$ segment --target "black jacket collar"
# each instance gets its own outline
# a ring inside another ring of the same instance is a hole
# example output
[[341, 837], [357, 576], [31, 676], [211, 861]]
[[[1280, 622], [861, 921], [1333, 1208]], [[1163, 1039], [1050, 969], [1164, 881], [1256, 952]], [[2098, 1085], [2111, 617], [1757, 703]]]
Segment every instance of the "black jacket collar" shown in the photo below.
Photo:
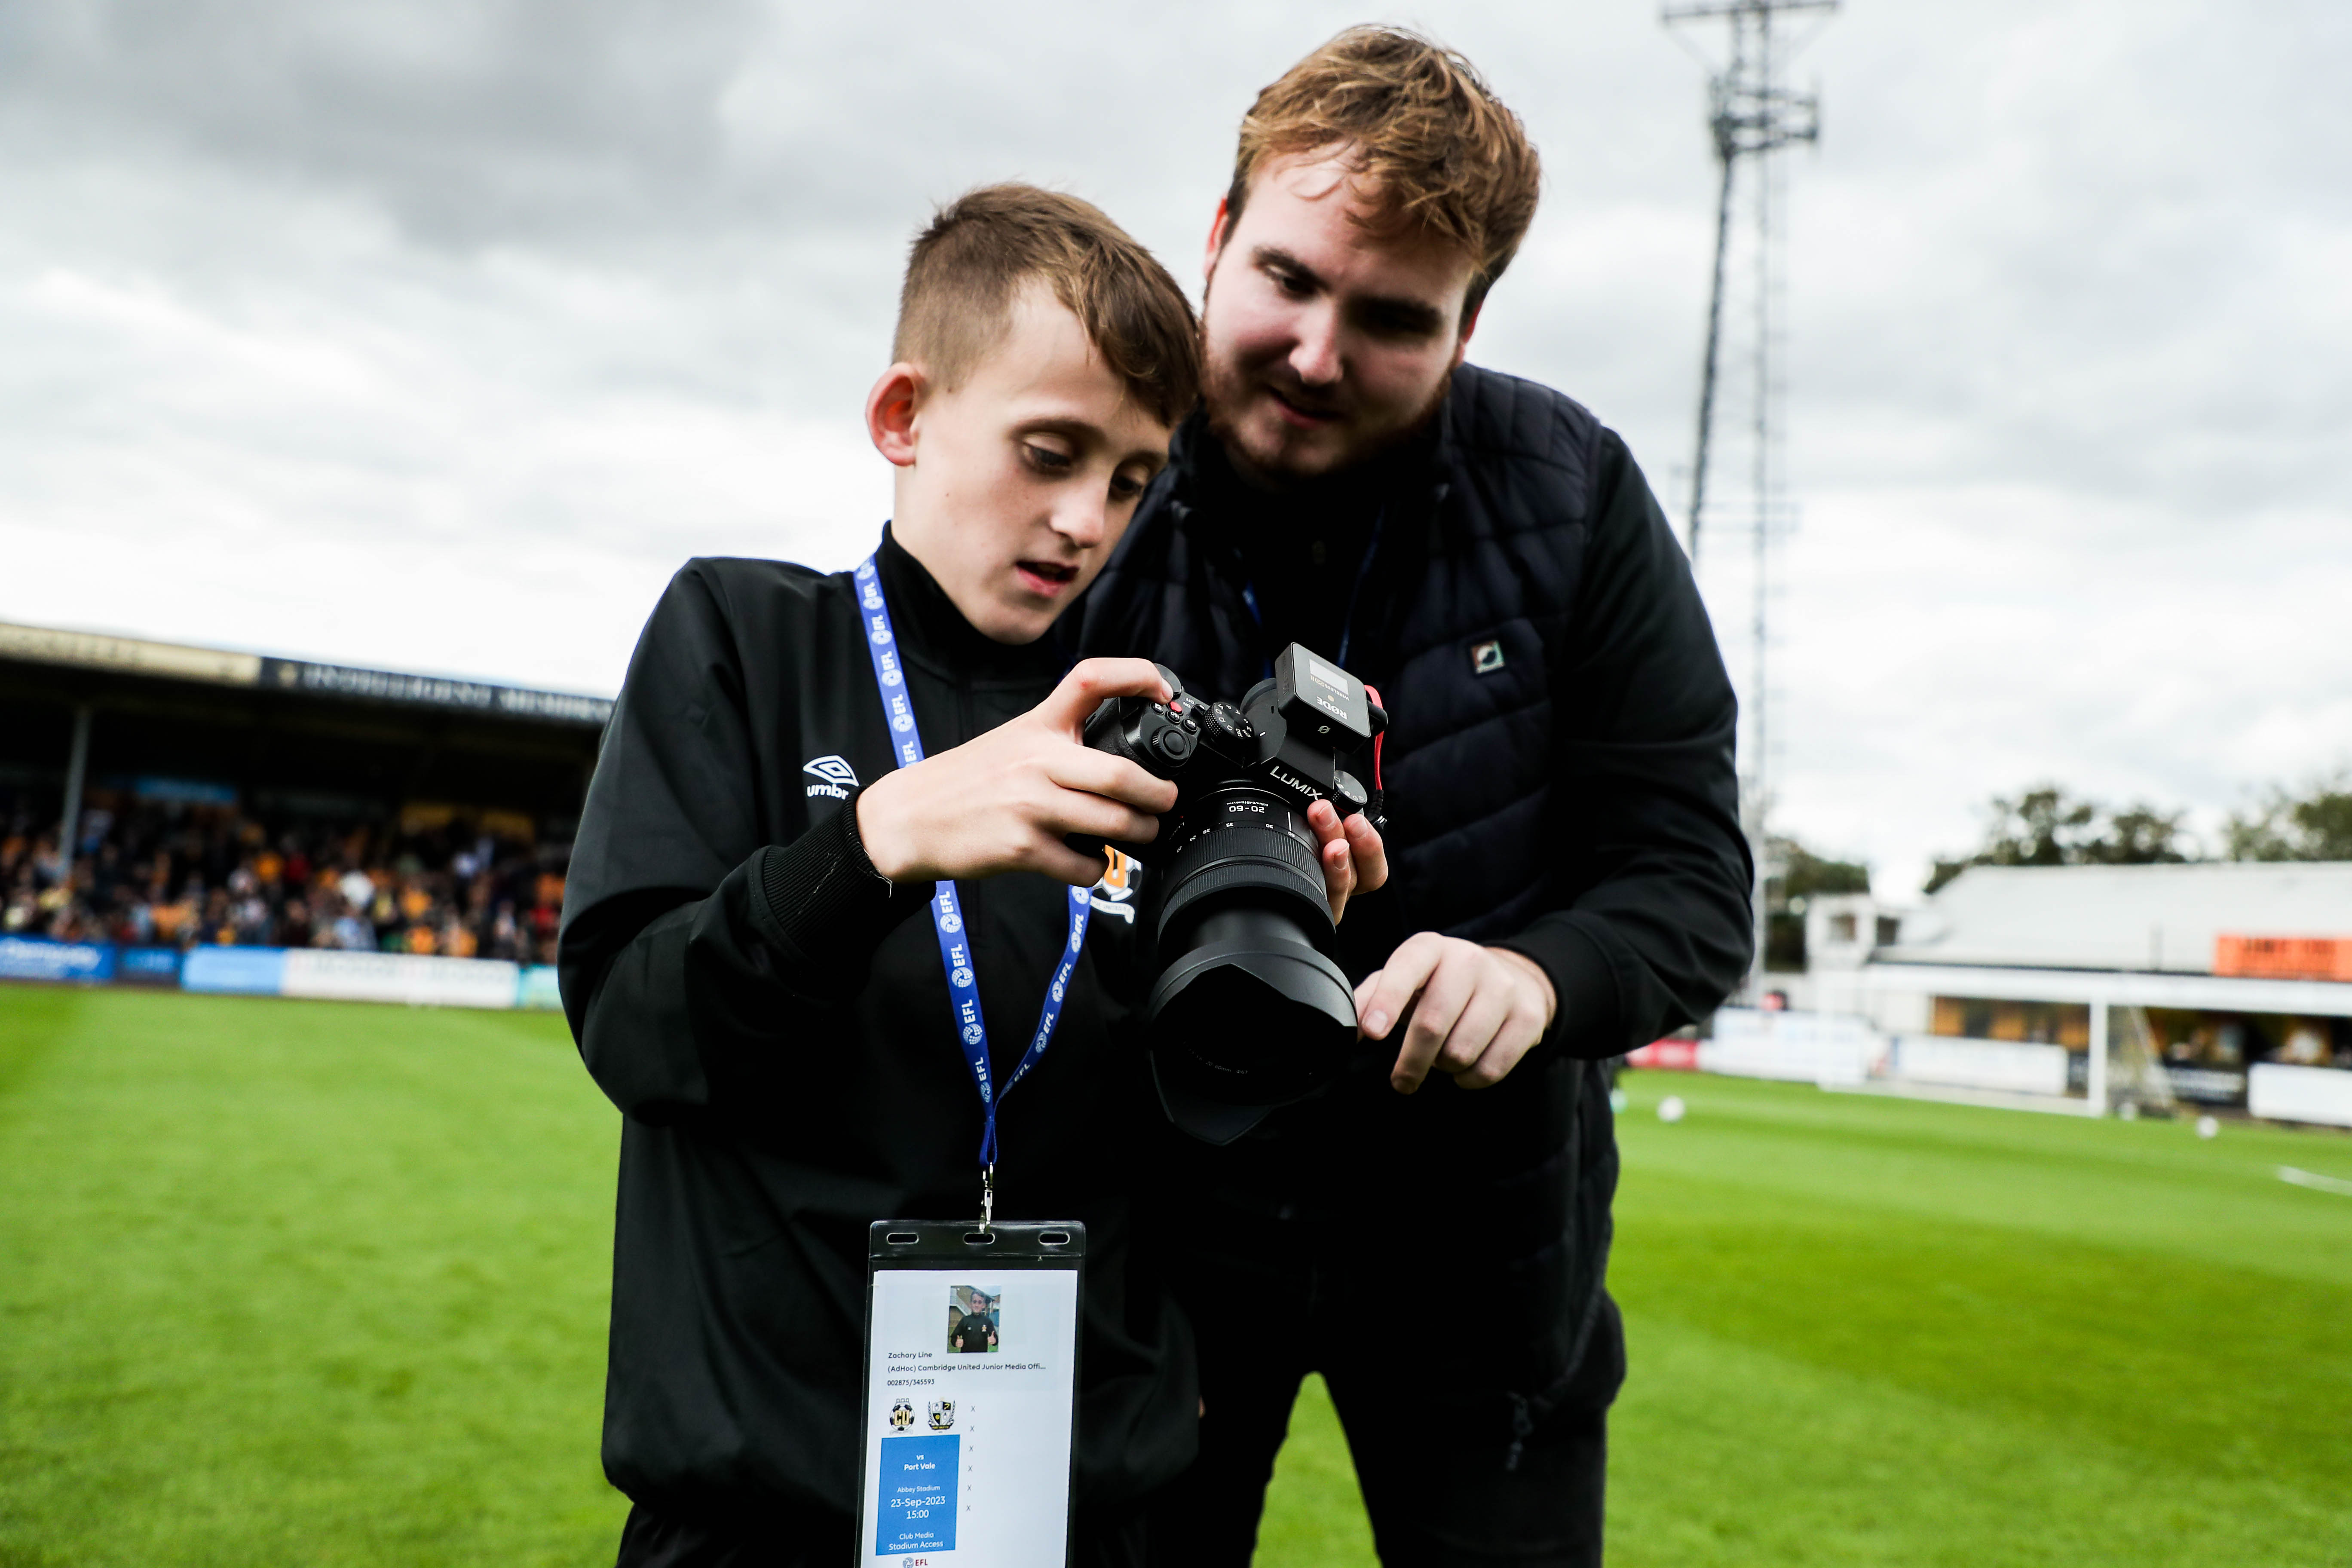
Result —
[[1048, 635], [1024, 646], [995, 642], [971, 626], [927, 569], [898, 542], [887, 523], [877, 554], [877, 569], [901, 652], [941, 675], [959, 680], [1027, 681], [1058, 679], [1066, 665], [1055, 640]]

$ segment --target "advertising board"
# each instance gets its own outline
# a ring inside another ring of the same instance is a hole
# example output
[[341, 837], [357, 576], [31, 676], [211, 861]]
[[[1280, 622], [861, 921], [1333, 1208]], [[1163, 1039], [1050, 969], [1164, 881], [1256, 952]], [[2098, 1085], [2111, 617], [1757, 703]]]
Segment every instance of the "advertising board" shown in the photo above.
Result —
[[1698, 1042], [1697, 1068], [1704, 1072], [1814, 1083], [1859, 1084], [1872, 1078], [1885, 1051], [1887, 1043], [1866, 1020], [1847, 1016], [1725, 1007], [1715, 1016], [1713, 1037]]
[[175, 987], [179, 984], [182, 955], [176, 948], [152, 946], [134, 946], [120, 949], [115, 977], [120, 984]]
[[527, 1010], [561, 1010], [562, 1003], [558, 984], [558, 970], [552, 965], [529, 965], [521, 968], [513, 1005], [518, 1008]]
[[2257, 1118], [2352, 1127], [2352, 1070], [2261, 1062], [2249, 1069], [2249, 1111]]
[[113, 979], [116, 963], [116, 949], [105, 944], [62, 942], [42, 938], [0, 937], [0, 979], [94, 984], [101, 984]]
[[181, 966], [181, 985], [186, 991], [213, 994], [271, 995], [280, 994], [287, 954], [284, 949], [248, 947], [201, 946], [188, 950]]
[[510, 1010], [516, 1004], [520, 969], [511, 962], [392, 953], [312, 949], [285, 952], [279, 995], [319, 999], [354, 1000]]
[[1888, 1078], [1909, 1082], [2054, 1096], [2067, 1093], [2069, 1053], [2063, 1046], [1927, 1036], [1901, 1036], [1891, 1041], [1885, 1069]]

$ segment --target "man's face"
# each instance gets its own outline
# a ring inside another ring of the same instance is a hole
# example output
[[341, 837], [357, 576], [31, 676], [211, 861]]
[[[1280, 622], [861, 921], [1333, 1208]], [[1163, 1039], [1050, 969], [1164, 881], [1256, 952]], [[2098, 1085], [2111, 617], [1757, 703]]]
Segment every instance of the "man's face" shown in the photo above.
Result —
[[1320, 477], [1363, 461], [1418, 427], [1440, 399], [1470, 336], [1462, 314], [1475, 265], [1466, 251], [1417, 229], [1381, 223], [1348, 178], [1343, 149], [1271, 159], [1255, 175], [1241, 216], [1232, 221], [1222, 201], [1209, 245], [1204, 312], [1204, 396], [1212, 424], [1244, 476], [1276, 487]]
[[1033, 642], [1097, 575], [1128, 524], [1145, 485], [1166, 461], [1171, 428], [1136, 402], [1095, 351], [1076, 319], [1043, 284], [1034, 284], [1017, 300], [1004, 334], [957, 388], [924, 386], [919, 367], [893, 365], [869, 395], [869, 427], [877, 445], [898, 468], [893, 530], [900, 543], [926, 567], [974, 626], [996, 642]]

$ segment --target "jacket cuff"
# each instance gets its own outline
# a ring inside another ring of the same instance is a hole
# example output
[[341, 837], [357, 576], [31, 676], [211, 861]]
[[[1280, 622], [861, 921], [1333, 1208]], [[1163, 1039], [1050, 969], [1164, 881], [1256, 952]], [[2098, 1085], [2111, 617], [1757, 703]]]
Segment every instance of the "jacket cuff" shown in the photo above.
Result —
[[790, 845], [768, 847], [758, 853], [754, 925], [791, 957], [816, 965], [845, 963], [861, 967], [885, 935], [925, 900], [920, 889], [893, 886], [874, 869], [856, 828], [856, 795]]
[[1600, 941], [1570, 918], [1551, 918], [1491, 945], [1523, 954], [1542, 968], [1553, 986], [1556, 1001], [1553, 1021], [1545, 1039], [1544, 1046], [1580, 1058], [1613, 1055], [1622, 1048], [1623, 1008], [1616, 977]]

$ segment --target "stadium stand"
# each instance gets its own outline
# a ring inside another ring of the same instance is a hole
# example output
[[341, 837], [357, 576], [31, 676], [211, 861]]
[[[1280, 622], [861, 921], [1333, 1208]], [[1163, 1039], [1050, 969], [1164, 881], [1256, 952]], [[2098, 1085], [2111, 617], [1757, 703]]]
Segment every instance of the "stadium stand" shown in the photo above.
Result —
[[212, 947], [326, 950], [551, 963], [572, 836], [610, 701], [598, 698], [0, 623], [0, 939], [155, 952]]

